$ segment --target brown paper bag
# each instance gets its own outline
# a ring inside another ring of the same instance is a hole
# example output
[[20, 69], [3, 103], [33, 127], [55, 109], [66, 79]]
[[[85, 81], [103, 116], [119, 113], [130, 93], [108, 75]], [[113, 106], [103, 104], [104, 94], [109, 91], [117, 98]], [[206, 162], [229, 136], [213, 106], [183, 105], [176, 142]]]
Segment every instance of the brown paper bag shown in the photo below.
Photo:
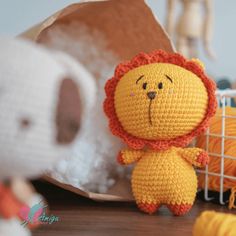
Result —
[[[55, 14], [36, 26], [21, 35], [21, 36], [35, 41], [48, 47], [62, 50], [70, 54], [76, 58], [99, 80], [108, 67], [113, 68], [120, 62], [131, 58], [141, 51], [148, 52], [158, 49], [162, 49], [169, 52], [174, 51], [170, 40], [163, 29], [155, 18], [150, 9], [143, 0], [112, 0], [106, 1], [85, 2], [71, 5]], [[110, 189], [107, 194], [101, 194], [83, 191], [70, 185], [61, 183], [47, 176], [45, 179], [50, 182], [63, 188], [81, 195], [95, 200], [112, 201], [131, 201], [133, 200], [130, 188], [130, 181], [126, 180], [118, 180], [114, 186]], [[81, 43], [83, 50], [74, 50], [70, 45], [75, 41]], [[91, 44], [97, 49], [95, 53], [87, 52]], [[106, 61], [102, 64], [99, 64], [100, 61]]]

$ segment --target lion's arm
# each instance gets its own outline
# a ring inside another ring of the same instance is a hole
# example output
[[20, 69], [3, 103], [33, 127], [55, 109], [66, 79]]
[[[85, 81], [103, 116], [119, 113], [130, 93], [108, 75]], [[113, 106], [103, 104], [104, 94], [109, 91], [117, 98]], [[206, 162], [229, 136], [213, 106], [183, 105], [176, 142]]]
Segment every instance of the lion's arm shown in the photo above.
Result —
[[131, 164], [137, 161], [141, 158], [144, 153], [144, 151], [138, 150], [125, 149], [125, 150], [120, 151], [117, 157], [117, 160], [120, 164], [125, 165]]
[[202, 149], [198, 148], [180, 148], [179, 147], [178, 152], [181, 156], [183, 158], [191, 164], [197, 167], [202, 167], [206, 166], [209, 162], [209, 157], [207, 153], [207, 152]]

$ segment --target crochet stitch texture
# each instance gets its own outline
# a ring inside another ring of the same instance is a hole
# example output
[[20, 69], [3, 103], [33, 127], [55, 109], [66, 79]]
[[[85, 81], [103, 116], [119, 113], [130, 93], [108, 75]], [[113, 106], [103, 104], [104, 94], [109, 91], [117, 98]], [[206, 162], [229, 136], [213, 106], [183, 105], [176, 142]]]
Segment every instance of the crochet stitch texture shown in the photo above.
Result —
[[117, 66], [114, 77], [107, 82], [105, 88], [107, 98], [104, 103], [104, 110], [109, 119], [109, 125], [113, 134], [121, 138], [130, 148], [119, 153], [117, 160], [122, 164], [137, 163], [132, 174], [132, 190], [138, 206], [143, 212], [153, 213], [164, 203], [176, 215], [183, 215], [192, 208], [197, 189], [197, 178], [192, 165], [202, 167], [208, 163], [208, 156], [206, 152], [198, 148], [183, 148], [196, 136], [203, 132], [208, 126], [210, 118], [214, 115], [216, 110], [215, 83], [206, 76], [202, 67], [197, 60], [187, 60], [178, 54], [171, 54], [161, 51], [155, 51], [149, 54], [140, 53], [130, 61]]

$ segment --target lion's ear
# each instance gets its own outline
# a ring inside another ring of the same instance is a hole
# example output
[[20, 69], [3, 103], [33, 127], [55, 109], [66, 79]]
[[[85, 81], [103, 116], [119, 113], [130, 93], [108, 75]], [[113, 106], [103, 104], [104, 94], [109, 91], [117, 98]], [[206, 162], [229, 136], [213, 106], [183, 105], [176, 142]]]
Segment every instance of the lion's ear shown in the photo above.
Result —
[[195, 63], [199, 66], [204, 70], [205, 70], [205, 66], [203, 62], [200, 60], [196, 58], [192, 58], [191, 61]]

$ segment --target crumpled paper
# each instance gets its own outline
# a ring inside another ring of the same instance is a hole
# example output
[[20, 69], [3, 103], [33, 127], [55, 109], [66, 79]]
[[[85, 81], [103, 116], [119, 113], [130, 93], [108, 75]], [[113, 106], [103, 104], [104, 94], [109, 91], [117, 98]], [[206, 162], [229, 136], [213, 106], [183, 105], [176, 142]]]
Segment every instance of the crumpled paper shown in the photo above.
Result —
[[[150, 8], [146, 5], [144, 0], [111, 0], [109, 1], [89, 1], [71, 5], [56, 13], [44, 21], [20, 35], [22, 37], [33, 40], [50, 48], [62, 50], [70, 54], [77, 59], [99, 80], [103, 77], [108, 75], [113, 70], [117, 63], [131, 58], [141, 51], [148, 52], [158, 49], [162, 49], [168, 52], [173, 52], [174, 50], [171, 42], [167, 35], [153, 14]], [[102, 194], [86, 191], [76, 188], [71, 185], [62, 183], [55, 179], [49, 176], [45, 176], [44, 179], [60, 187], [91, 199], [102, 201], [133, 201], [130, 185], [130, 180], [126, 179], [120, 179], [110, 188], [106, 194]], [[80, 42], [83, 53], [69, 46], [74, 42]]]

